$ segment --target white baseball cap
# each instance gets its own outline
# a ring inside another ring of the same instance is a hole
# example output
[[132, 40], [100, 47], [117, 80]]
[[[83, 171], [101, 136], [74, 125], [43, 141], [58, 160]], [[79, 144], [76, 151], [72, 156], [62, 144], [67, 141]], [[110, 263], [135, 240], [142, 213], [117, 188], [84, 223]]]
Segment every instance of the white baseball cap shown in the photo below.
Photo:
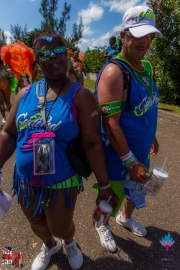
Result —
[[140, 37], [153, 33], [157, 36], [161, 38], [162, 36], [161, 32], [155, 27], [155, 16], [153, 10], [147, 6], [134, 6], [130, 8], [125, 12], [125, 13], [122, 20], [122, 31], [129, 29], [130, 33], [135, 37]]

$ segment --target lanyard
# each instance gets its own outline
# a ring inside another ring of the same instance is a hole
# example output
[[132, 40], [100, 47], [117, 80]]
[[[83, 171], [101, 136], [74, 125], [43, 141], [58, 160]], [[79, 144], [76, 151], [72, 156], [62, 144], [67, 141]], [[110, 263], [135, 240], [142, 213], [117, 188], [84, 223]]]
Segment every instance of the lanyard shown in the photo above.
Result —
[[47, 131], [50, 131], [50, 129], [47, 123], [50, 113], [51, 112], [54, 105], [57, 100], [57, 99], [59, 96], [59, 95], [61, 92], [67, 80], [67, 78], [65, 78], [65, 79], [61, 86], [57, 95], [50, 108], [47, 117], [46, 114], [46, 97], [48, 89], [48, 85], [46, 81], [45, 84], [45, 85], [44, 89], [45, 87], [44, 96], [44, 104], [42, 113], [45, 114], [41, 117], [43, 117], [44, 123], [46, 127]]

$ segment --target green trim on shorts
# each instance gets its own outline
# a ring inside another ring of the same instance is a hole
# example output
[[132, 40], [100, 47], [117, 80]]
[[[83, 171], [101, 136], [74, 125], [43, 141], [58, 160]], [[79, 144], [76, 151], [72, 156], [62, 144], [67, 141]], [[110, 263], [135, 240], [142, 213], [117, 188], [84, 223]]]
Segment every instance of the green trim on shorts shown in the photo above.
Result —
[[78, 188], [78, 190], [81, 185], [79, 182], [79, 180], [78, 175], [74, 175], [74, 176], [62, 182], [60, 182], [56, 184], [52, 185], [52, 187], [50, 186], [46, 187], [50, 189], [50, 188], [55, 189], [63, 189], [61, 188], [65, 189], [68, 188], [75, 187], [77, 186]]
[[[110, 185], [115, 194], [120, 198], [120, 202], [119, 200], [117, 208], [111, 213], [112, 218], [113, 217], [115, 217], [119, 210], [125, 197], [124, 189], [123, 184], [124, 184], [124, 180], [117, 181], [109, 180]], [[96, 182], [93, 186], [93, 187], [95, 190], [97, 197], [98, 195], [98, 183]]]

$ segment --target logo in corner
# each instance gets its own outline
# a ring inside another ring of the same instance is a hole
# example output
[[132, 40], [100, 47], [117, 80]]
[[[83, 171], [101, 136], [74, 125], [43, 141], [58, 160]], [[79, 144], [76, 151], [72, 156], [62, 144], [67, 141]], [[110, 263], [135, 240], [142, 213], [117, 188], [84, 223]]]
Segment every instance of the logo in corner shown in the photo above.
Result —
[[173, 246], [174, 242], [175, 242], [170, 233], [169, 233], [163, 237], [162, 238], [160, 241], [161, 244], [164, 248], [165, 249], [166, 253], [168, 253], [170, 248]]

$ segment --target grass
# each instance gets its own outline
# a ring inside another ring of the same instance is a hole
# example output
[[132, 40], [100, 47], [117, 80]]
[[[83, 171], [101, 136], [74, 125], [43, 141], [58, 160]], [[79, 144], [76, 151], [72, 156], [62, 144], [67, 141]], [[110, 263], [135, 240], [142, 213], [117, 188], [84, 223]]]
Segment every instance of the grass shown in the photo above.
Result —
[[159, 109], [160, 109], [164, 110], [168, 112], [173, 112], [171, 113], [179, 114], [180, 116], [180, 106], [167, 104], [159, 103], [159, 107], [158, 105]]
[[[159, 103], [159, 104], [158, 108], [164, 110], [168, 112], [173, 112], [171, 113], [179, 114], [180, 116], [180, 106], [167, 104]], [[95, 85], [95, 81], [87, 79], [84, 79], [84, 86], [89, 89], [92, 90], [94, 90]]]
[[85, 78], [84, 81], [84, 86], [90, 90], [94, 90], [95, 85], [95, 81], [94, 80], [90, 80]]

